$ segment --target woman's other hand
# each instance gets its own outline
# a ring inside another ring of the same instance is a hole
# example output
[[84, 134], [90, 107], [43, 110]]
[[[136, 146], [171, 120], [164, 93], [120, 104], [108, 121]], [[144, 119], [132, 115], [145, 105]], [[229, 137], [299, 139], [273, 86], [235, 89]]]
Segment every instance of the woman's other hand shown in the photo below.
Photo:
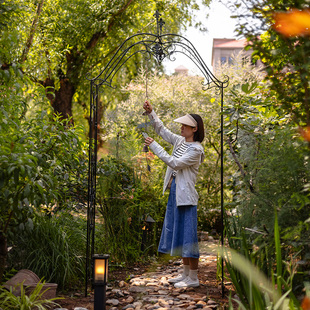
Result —
[[143, 107], [148, 114], [152, 112], [152, 107], [150, 103], [146, 100], [144, 104], [143, 103]]
[[148, 146], [154, 141], [154, 139], [150, 137], [147, 137], [145, 140], [145, 145]]

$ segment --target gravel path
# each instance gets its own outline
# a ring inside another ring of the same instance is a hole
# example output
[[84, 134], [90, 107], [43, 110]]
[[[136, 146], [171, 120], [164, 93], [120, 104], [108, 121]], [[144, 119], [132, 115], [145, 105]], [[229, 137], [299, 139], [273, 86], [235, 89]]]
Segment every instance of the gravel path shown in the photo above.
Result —
[[[227, 296], [222, 299], [221, 290], [221, 284], [216, 279], [216, 272], [217, 258], [212, 250], [217, 246], [213, 240], [209, 241], [200, 242], [200, 251], [201, 255], [199, 265], [199, 272], [200, 286], [197, 288], [175, 288], [172, 284], [168, 283], [168, 279], [177, 275], [182, 270], [181, 260], [170, 260], [168, 264], [164, 264], [161, 266], [152, 266], [141, 274], [131, 274], [129, 282], [119, 281], [116, 287], [108, 287], [107, 290], [106, 306], [107, 310], [117, 310], [121, 309], [134, 310], [153, 310], [157, 309], [161, 310], [168, 309], [178, 310], [191, 309], [202, 309], [206, 310], [217, 309], [223, 309], [228, 304], [228, 300]], [[93, 298], [87, 307], [61, 308], [57, 308], [57, 310], [93, 310]], [[226, 283], [228, 287], [230, 283]]]

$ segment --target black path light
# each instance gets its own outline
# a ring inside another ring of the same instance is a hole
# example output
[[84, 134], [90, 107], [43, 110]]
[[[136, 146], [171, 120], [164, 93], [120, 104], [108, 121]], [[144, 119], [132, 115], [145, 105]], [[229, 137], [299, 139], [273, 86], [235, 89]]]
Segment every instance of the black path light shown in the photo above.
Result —
[[145, 215], [142, 224], [142, 237], [141, 250], [143, 251], [146, 249], [145, 246], [150, 246], [149, 241], [150, 243], [150, 237], [152, 236], [153, 226], [155, 222], [155, 220], [149, 215]]
[[[88, 182], [87, 232], [86, 269], [85, 294], [87, 296], [87, 289], [90, 279], [90, 272], [94, 269], [90, 265], [90, 259], [94, 253], [95, 214], [96, 206], [96, 184], [97, 162], [97, 145], [98, 123], [99, 93], [105, 85], [106, 86], [113, 88], [112, 83], [116, 74], [121, 68], [130, 58], [139, 53], [143, 55], [149, 59], [154, 58], [160, 64], [164, 59], [175, 60], [175, 55], [179, 53], [186, 55], [197, 67], [203, 75], [205, 80], [202, 86], [203, 90], [214, 88], [218, 89], [221, 100], [221, 110], [220, 114], [221, 126], [221, 220], [222, 226], [221, 241], [223, 247], [224, 235], [224, 218], [223, 169], [224, 165], [223, 158], [223, 91], [228, 85], [229, 78], [225, 76], [223, 81], [216, 78], [207, 66], [191, 42], [181, 35], [170, 33], [163, 34], [162, 31], [165, 23], [157, 10], [154, 16], [156, 23], [156, 33], [138, 33], [127, 38], [119, 47], [102, 71], [97, 76], [92, 77], [88, 73], [87, 78], [90, 83], [90, 116], [89, 121], [90, 125], [89, 140], [89, 159]], [[224, 287], [223, 280], [224, 276], [223, 259], [222, 257], [222, 292], [224, 296]]]
[[108, 263], [109, 255], [107, 254], [94, 254], [93, 257], [93, 276], [94, 298], [94, 310], [105, 310], [106, 308], [106, 288], [108, 277]]

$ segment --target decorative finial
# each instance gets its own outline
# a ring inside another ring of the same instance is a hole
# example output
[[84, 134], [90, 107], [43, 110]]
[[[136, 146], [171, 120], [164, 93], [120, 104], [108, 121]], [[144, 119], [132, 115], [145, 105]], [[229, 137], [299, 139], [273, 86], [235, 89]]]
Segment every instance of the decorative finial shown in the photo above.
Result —
[[156, 19], [157, 21], [158, 19], [161, 15], [157, 9], [154, 15], [153, 15]]
[[162, 18], [161, 17], [159, 21], [159, 18], [161, 15], [157, 9], [154, 15], [153, 15], [156, 19], [157, 32], [157, 36], [161, 35], [162, 22]]
[[165, 23], [161, 17], [158, 23], [159, 25], [159, 35], [163, 34], [162, 33], [162, 30], [163, 26]]

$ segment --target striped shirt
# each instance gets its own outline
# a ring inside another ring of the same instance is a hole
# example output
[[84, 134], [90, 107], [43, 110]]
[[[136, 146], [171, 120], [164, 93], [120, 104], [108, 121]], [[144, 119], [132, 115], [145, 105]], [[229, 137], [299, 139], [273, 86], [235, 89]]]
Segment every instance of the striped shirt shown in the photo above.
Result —
[[[185, 153], [189, 146], [189, 145], [184, 142], [174, 151], [173, 156], [173, 157], [178, 158], [179, 158]], [[172, 175], [176, 177], [177, 171], [173, 171]]]

